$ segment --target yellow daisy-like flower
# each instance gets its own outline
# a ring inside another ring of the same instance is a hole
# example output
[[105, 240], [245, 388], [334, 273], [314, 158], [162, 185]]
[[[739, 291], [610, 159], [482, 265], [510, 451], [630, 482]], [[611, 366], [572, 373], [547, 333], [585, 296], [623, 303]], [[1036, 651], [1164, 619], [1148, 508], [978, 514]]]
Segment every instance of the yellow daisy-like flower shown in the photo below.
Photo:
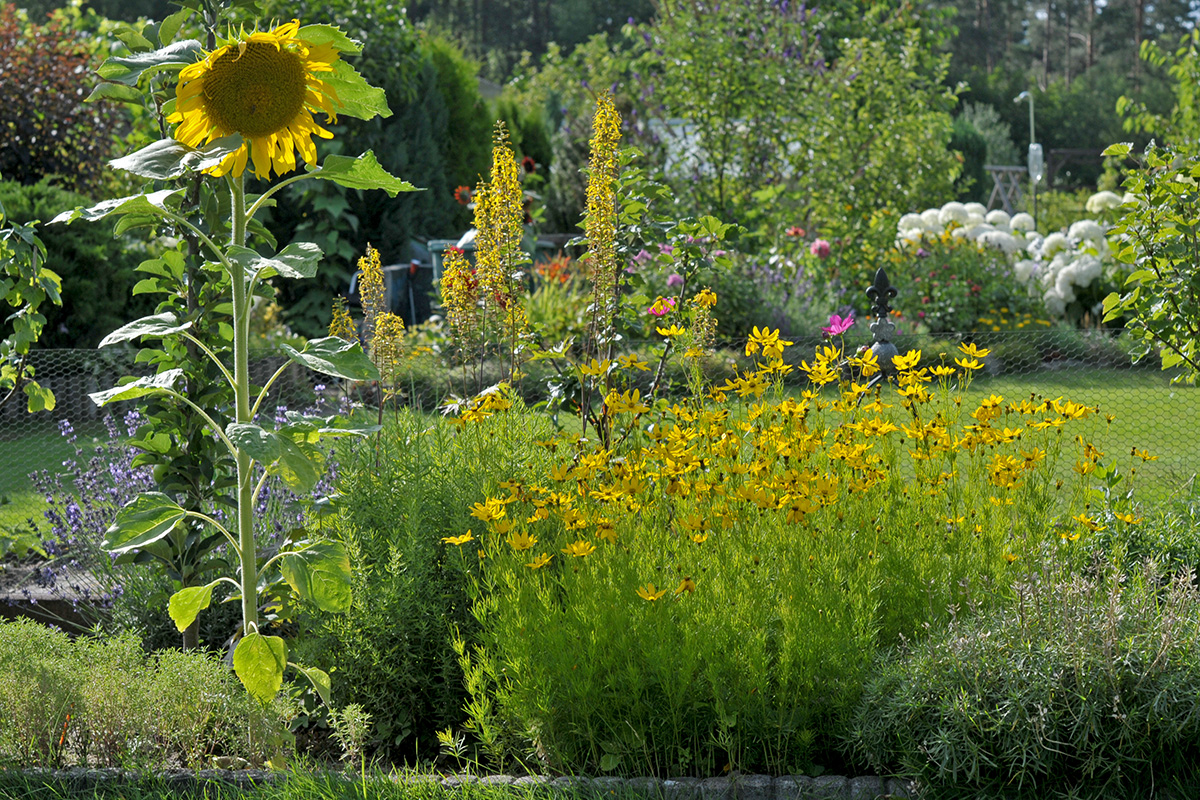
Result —
[[549, 564], [553, 557], [544, 552], [536, 558], [535, 558], [533, 562], [526, 563], [525, 567], [532, 569], [539, 569]]
[[206, 172], [213, 175], [241, 175], [250, 161], [256, 177], [267, 179], [273, 171], [280, 176], [297, 168], [296, 149], [308, 165], [316, 163], [316, 149], [311, 137], [332, 138], [332, 133], [315, 123], [313, 111], [325, 112], [327, 122], [336, 122], [337, 95], [332, 87], [317, 76], [322, 73], [332, 73], [341, 53], [332, 42], [317, 43], [304, 39], [297, 19], [266, 32], [240, 33], [202, 59], [179, 72], [175, 112], [166, 118], [169, 123], [181, 123], [172, 136], [193, 149], [234, 133], [242, 135], [245, 144]]
[[472, 531], [468, 530], [467, 533], [459, 536], [445, 537], [442, 538], [442, 542], [452, 545], [459, 546], [475, 539], [474, 538]]
[[562, 553], [575, 557], [584, 557], [591, 554], [595, 551], [596, 547], [585, 540], [579, 540], [562, 549]]
[[667, 589], [658, 589], [652, 581], [644, 586], [638, 587], [636, 591], [639, 597], [652, 602], [657, 600], [667, 593]]

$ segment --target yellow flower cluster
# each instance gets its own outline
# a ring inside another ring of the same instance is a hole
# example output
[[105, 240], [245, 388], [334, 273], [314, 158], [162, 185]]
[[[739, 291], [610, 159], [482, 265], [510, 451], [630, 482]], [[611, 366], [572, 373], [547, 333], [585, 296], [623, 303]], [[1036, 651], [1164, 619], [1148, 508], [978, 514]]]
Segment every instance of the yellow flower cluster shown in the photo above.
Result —
[[590, 143], [591, 153], [589, 165], [585, 219], [585, 235], [588, 242], [588, 251], [586, 258], [593, 283], [595, 310], [598, 320], [605, 330], [594, 332], [602, 335], [606, 333], [616, 306], [617, 299], [616, 288], [618, 265], [616, 250], [617, 211], [616, 206], [616, 182], [619, 171], [617, 150], [621, 137], [621, 121], [610, 94], [604, 92], [597, 99], [593, 123], [593, 133]]
[[358, 285], [364, 313], [364, 325], [363, 336], [368, 341], [373, 340], [376, 322], [380, 315], [386, 312], [386, 292], [383, 273], [379, 251], [368, 244], [365, 255], [358, 262]]
[[496, 122], [490, 180], [479, 184], [475, 194], [476, 261], [479, 284], [479, 294], [487, 320], [496, 322], [504, 338], [510, 341], [524, 332], [528, 322], [525, 317], [520, 268], [530, 260], [521, 249], [523, 234], [523, 196], [517, 164], [504, 123]]
[[481, 326], [480, 311], [479, 282], [463, 251], [457, 248], [450, 248], [443, 254], [443, 270], [440, 284], [441, 300], [454, 336], [465, 356], [471, 353], [480, 333]]
[[717, 321], [711, 312], [717, 301], [716, 295], [710, 288], [704, 288], [689, 301], [692, 307], [692, 323], [691, 327], [692, 339], [691, 346], [685, 355], [697, 358], [711, 351], [715, 338]]
[[328, 335], [338, 337], [350, 342], [358, 342], [358, 335], [356, 327], [348, 311], [346, 298], [339, 296], [334, 299], [331, 320], [328, 331]]
[[[652, 412], [635, 390], [605, 397], [611, 414], [634, 414], [626, 426], [636, 443], [619, 452], [576, 436], [543, 443], [564, 458], [547, 471], [546, 480], [528, 484], [510, 480], [472, 512], [489, 527], [480, 552], [517, 570], [540, 570], [553, 562], [549, 554], [529, 562], [524, 553], [538, 543], [581, 563], [599, 555], [621, 559], [638, 536], [665, 536], [679, 575], [698, 574], [705, 568], [690, 548], [723, 548], [724, 537], [758, 537], [762, 531], [792, 531], [805, 537], [860, 537], [865, 559], [887, 558], [895, 536], [944, 536], [948, 527], [978, 541], [998, 563], [1011, 563], [1019, 492], [1046, 490], [1051, 463], [1063, 447], [1062, 426], [1091, 416], [1096, 409], [1061, 399], [1007, 401], [996, 394], [982, 399], [974, 408], [964, 407], [961, 392], [986, 349], [964, 344], [960, 349], [967, 366], [946, 369], [958, 376], [957, 388], [938, 367], [922, 367], [919, 350], [895, 358], [897, 403], [884, 402], [884, 389], [857, 383], [880, 371], [879, 362], [869, 350], [846, 359], [836, 348], [825, 347], [801, 367], [814, 384], [797, 396], [778, 395], [776, 402], [762, 402], [764, 391], [775, 384], [787, 343], [776, 330], [755, 328], [748, 350], [765, 358], [757, 371], [740, 375], [702, 397], [653, 412], [651, 424], [637, 419]], [[665, 597], [667, 590], [642, 576], [628, 586], [630, 593], [652, 603]], [[884, 532], [881, 517], [903, 507], [918, 530]], [[678, 600], [704, 589], [687, 576], [673, 595]], [[1095, 464], [1102, 454], [1080, 436], [1083, 459]], [[616, 365], [595, 363], [594, 370], [635, 368], [623, 360]], [[983, 493], [974, 504], [964, 499], [968, 489]], [[821, 385], [838, 381], [838, 392], [822, 391]], [[733, 393], [749, 400], [746, 405], [728, 400]]]
[[382, 385], [394, 392], [397, 382], [405, 348], [405, 326], [402, 318], [390, 312], [385, 312], [377, 318], [371, 342], [371, 357], [379, 372]]

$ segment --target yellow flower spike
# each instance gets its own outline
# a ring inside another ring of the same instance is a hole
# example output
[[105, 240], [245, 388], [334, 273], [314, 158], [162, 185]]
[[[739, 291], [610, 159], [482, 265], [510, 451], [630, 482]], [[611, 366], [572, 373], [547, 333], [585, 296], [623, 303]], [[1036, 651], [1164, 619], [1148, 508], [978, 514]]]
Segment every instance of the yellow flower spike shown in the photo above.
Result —
[[518, 552], [530, 549], [538, 542], [538, 539], [526, 532], [518, 532], [511, 535], [507, 540], [507, 542], [513, 550]]
[[685, 576], [673, 593], [677, 596], [686, 593], [690, 594], [695, 592], [696, 585], [691, 576]]
[[584, 557], [593, 553], [597, 549], [590, 542], [581, 539], [569, 545], [561, 550], [564, 554], [575, 557]]
[[666, 595], [667, 589], [657, 589], [654, 583], [650, 581], [647, 585], [638, 587], [636, 591], [639, 597], [651, 602], [656, 601]]
[[475, 539], [471, 530], [468, 530], [467, 533], [459, 536], [447, 537], [442, 538], [441, 542], [456, 546], [459, 546]]
[[245, 144], [205, 172], [212, 175], [241, 175], [249, 164], [257, 178], [268, 179], [272, 172], [281, 176], [297, 168], [296, 150], [308, 165], [316, 164], [316, 150], [311, 137], [332, 138], [333, 134], [316, 123], [313, 113], [324, 113], [328, 122], [335, 122], [338, 98], [333, 86], [318, 77], [332, 72], [341, 55], [333, 43], [318, 44], [303, 37], [297, 19], [266, 32], [241, 33], [197, 62], [181, 69], [176, 90], [176, 109], [165, 121], [180, 124], [171, 135], [187, 147], [198, 148], [223, 137], [240, 133]]
[[536, 558], [535, 558], [533, 562], [526, 563], [525, 567], [532, 569], [539, 569], [549, 564], [552, 559], [553, 558], [544, 552]]

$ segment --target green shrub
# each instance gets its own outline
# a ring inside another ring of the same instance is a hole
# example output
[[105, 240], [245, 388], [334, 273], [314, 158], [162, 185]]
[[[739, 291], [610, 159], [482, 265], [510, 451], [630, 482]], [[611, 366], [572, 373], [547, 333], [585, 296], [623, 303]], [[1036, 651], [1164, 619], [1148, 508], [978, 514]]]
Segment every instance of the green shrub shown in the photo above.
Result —
[[[38, 232], [47, 249], [48, 264], [62, 279], [62, 307], [43, 306], [42, 310], [47, 320], [40, 341], [41, 347], [94, 348], [105, 335], [131, 320], [153, 312], [155, 304], [144, 296], [130, 296], [140, 276], [133, 271], [143, 259], [151, 257], [144, 244], [125, 236], [115, 238], [104, 226], [55, 225], [40, 227]], [[11, 181], [0, 181], [0, 201], [10, 219], [17, 222], [48, 221], [63, 210], [93, 204], [90, 198], [52, 185], [47, 178], [25, 186]]]
[[962, 161], [962, 170], [955, 182], [955, 193], [960, 201], [985, 201], [992, 186], [987, 172], [984, 168], [987, 156], [988, 142], [970, 120], [963, 114], [953, 120], [949, 149], [958, 153]]
[[1110, 566], [1097, 566], [1080, 573], [1049, 556], [1045, 567], [1018, 584], [1004, 605], [978, 617], [962, 615], [910, 650], [881, 663], [859, 706], [851, 740], [856, 751], [878, 772], [916, 777], [941, 793], [1020, 791], [1024, 796], [1121, 797], [1149, 796], [1146, 788], [1176, 782], [1196, 789], [1200, 720], [1195, 713], [1200, 675], [1200, 597], [1189, 571], [1166, 577], [1150, 562], [1127, 577]]
[[289, 707], [282, 697], [266, 708], [250, 697], [229, 669], [213, 656], [171, 651], [148, 657], [131, 634], [109, 639], [69, 639], [65, 634], [26, 620], [0, 623], [0, 764], [18, 767], [87, 764], [103, 766], [201, 766], [213, 755], [237, 756], [256, 764], [290, 753]]
[[534, 441], [550, 437], [549, 422], [542, 416], [500, 417], [481, 426], [457, 430], [440, 415], [431, 416], [405, 409], [387, 417], [378, 449], [365, 446], [340, 475], [339, 489], [345, 504], [331, 524], [350, 554], [354, 577], [352, 609], [343, 615], [319, 617], [294, 646], [306, 662], [332, 670], [335, 705], [357, 704], [373, 719], [373, 746], [392, 756], [414, 753], [415, 739], [424, 748], [436, 748], [431, 732], [462, 722], [465, 694], [461, 670], [450, 645], [452, 630], [474, 630], [466, 581], [456, 552], [447, 553], [441, 539], [481, 528], [464, 499], [495, 490], [499, 481], [521, 477], [542, 458]]

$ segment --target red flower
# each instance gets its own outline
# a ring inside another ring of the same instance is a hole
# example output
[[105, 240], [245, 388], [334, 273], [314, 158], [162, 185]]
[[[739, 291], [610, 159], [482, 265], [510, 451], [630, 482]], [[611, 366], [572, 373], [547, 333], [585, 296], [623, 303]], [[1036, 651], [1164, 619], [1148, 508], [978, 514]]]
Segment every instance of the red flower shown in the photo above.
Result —
[[525, 156], [522, 160], [522, 168], [527, 174], [536, 172], [536, 164], [533, 158], [529, 156]]
[[454, 197], [457, 202], [462, 205], [467, 205], [471, 201], [472, 195], [472, 191], [470, 187], [465, 185], [459, 185], [454, 192]]
[[786, 231], [786, 235], [790, 237], [804, 237], [806, 234], [806, 230], [798, 226], [791, 226]]

